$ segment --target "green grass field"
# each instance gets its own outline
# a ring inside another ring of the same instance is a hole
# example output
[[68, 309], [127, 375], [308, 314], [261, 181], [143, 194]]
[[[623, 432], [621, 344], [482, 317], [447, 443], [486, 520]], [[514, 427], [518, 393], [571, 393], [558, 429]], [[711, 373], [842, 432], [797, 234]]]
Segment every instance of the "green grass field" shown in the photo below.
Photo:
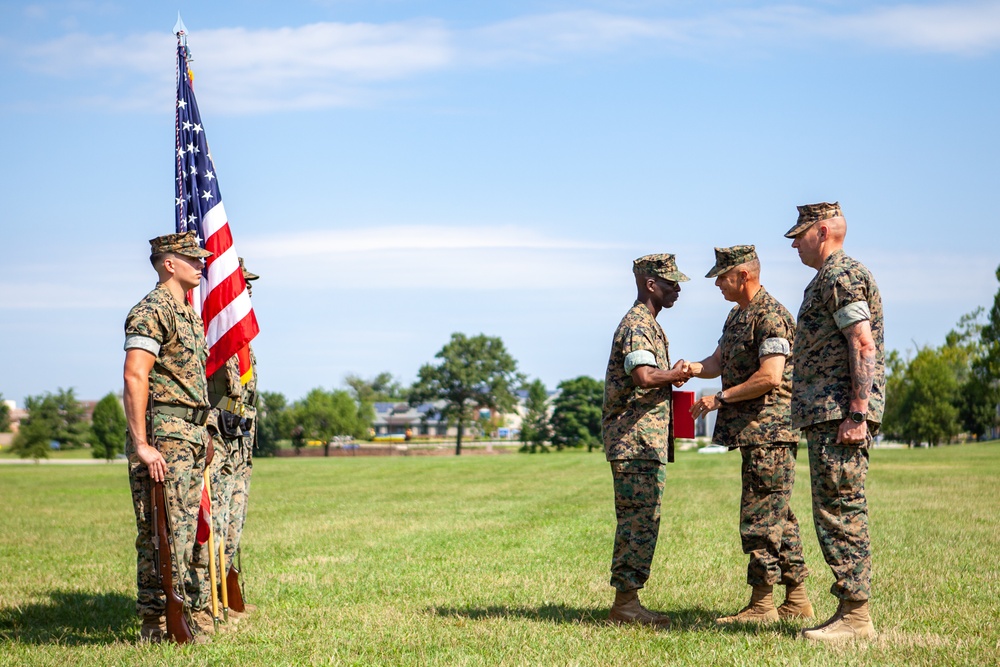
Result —
[[[576, 453], [536, 455], [258, 460], [243, 554], [248, 600], [260, 605], [252, 618], [205, 646], [138, 646], [134, 607], [134, 522], [124, 466], [0, 466], [0, 664], [5, 665], [396, 665], [997, 665], [1000, 659], [1000, 443], [919, 450], [874, 450], [868, 484], [874, 556], [873, 614], [880, 637], [872, 643], [839, 647], [813, 645], [795, 637], [802, 624], [718, 629], [712, 619], [742, 606], [749, 594], [737, 530], [740, 456], [681, 453], [669, 468], [660, 543], [644, 603], [672, 615], [675, 627], [668, 632], [606, 624], [612, 593], [607, 583], [614, 522], [610, 471], [600, 454]], [[816, 544], [809, 505], [807, 457], [801, 452], [793, 506], [802, 523], [812, 599], [824, 619], [837, 606], [828, 592], [832, 579]]]

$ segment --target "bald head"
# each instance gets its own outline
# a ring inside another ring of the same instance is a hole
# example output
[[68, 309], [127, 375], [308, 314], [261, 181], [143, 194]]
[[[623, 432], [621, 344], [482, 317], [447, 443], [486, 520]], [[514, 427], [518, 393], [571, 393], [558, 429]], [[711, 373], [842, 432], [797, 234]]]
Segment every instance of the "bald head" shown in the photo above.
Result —
[[793, 238], [792, 247], [798, 250], [800, 259], [804, 264], [818, 270], [830, 255], [842, 249], [847, 230], [846, 221], [843, 216], [834, 216], [817, 222], [800, 232]]

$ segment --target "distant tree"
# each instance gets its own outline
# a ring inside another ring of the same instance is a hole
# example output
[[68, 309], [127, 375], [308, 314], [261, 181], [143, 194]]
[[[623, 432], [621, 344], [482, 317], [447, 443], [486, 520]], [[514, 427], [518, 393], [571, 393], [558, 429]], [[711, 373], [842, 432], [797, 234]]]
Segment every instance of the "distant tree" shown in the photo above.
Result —
[[468, 337], [460, 333], [453, 333], [450, 341], [434, 356], [441, 361], [437, 364], [426, 364], [418, 370], [418, 379], [410, 390], [409, 403], [413, 406], [438, 400], [446, 402], [440, 411], [442, 418], [457, 425], [456, 455], [460, 455], [463, 435], [465, 427], [475, 422], [479, 408], [487, 408], [499, 412], [510, 412], [516, 404], [514, 389], [524, 378], [517, 371], [517, 363], [506, 350], [500, 338], [481, 335]]
[[886, 382], [886, 400], [881, 428], [882, 435], [893, 440], [905, 440], [904, 434], [906, 417], [903, 413], [902, 407], [907, 385], [908, 362], [904, 360], [898, 350], [890, 350], [885, 356]]
[[292, 418], [286, 398], [283, 394], [276, 392], [260, 392], [257, 406], [256, 443], [255, 456], [271, 457], [276, 455], [279, 440], [291, 437]]
[[97, 458], [104, 458], [110, 461], [119, 453], [124, 451], [127, 424], [123, 408], [119, 399], [114, 393], [109, 393], [100, 400], [96, 405], [93, 412], [91, 426], [94, 438], [92, 445], [92, 457]]
[[0, 432], [9, 432], [11, 427], [10, 414], [10, 408], [4, 401], [2, 393], [0, 396]]
[[22, 458], [30, 458], [35, 459], [48, 458], [52, 440], [52, 434], [56, 427], [54, 416], [46, 414], [41, 409], [36, 408], [34, 416], [30, 415], [21, 421], [18, 431], [13, 441], [11, 450]]
[[602, 447], [601, 432], [601, 422], [604, 387], [602, 382], [587, 376], [581, 376], [577, 378], [563, 381], [558, 386], [558, 393], [554, 400], [554, 407], [551, 422], [553, 431], [552, 442], [557, 448], [586, 446], [589, 452]]
[[356, 438], [364, 437], [370, 425], [359, 412], [359, 408], [350, 393], [344, 390], [325, 391], [319, 387], [310, 391], [305, 398], [295, 404], [292, 411], [294, 424], [302, 427], [302, 436], [306, 439], [321, 440], [324, 444], [324, 455], [328, 457], [330, 443], [334, 436], [349, 435]]
[[359, 406], [359, 415], [370, 425], [375, 419], [375, 402], [407, 402], [409, 390], [400, 383], [388, 372], [382, 372], [369, 380], [354, 374], [347, 375], [344, 381], [348, 386]]
[[[980, 341], [977, 358], [972, 362], [972, 373], [974, 377], [970, 391], [978, 400], [976, 407], [967, 410], [967, 414], [975, 424], [977, 435], [991, 434], [998, 424], [997, 406], [1000, 402], [1000, 289], [995, 295], [993, 304], [987, 315], [987, 321], [980, 331]], [[1000, 266], [995, 275], [1000, 282]]]
[[997, 423], [997, 406], [1000, 400], [996, 386], [991, 384], [975, 373], [961, 386], [959, 410], [960, 419], [964, 429], [971, 434], [978, 440], [989, 439]]
[[990, 432], [996, 421], [996, 405], [1000, 399], [991, 388], [991, 384], [986, 374], [977, 372], [977, 368], [988, 355], [988, 347], [984, 342], [983, 331], [985, 327], [983, 323], [984, 308], [980, 307], [961, 317], [956, 327], [947, 334], [945, 344], [940, 350], [951, 367], [959, 385], [959, 390], [956, 395], [956, 404], [962, 429], [980, 439], [986, 434]]
[[927, 442], [935, 446], [943, 442], [947, 442], [959, 432], [959, 411], [956, 406], [959, 388], [958, 380], [947, 358], [941, 351], [924, 346], [910, 362], [900, 408], [904, 416], [903, 434], [906, 439], [914, 443]]
[[344, 381], [350, 388], [359, 404], [363, 403], [388, 402], [403, 402], [407, 400], [409, 390], [398, 382], [389, 372], [383, 372], [370, 379], [366, 379], [354, 374], [347, 375]]
[[525, 386], [527, 397], [525, 403], [526, 413], [522, 422], [520, 438], [524, 444], [520, 450], [532, 453], [539, 451], [544, 452], [548, 451], [547, 442], [553, 436], [548, 413], [548, 393], [544, 384], [539, 378]]
[[39, 396], [30, 396], [25, 399], [25, 407], [29, 416], [22, 422], [11, 448], [23, 458], [46, 458], [52, 442], [58, 443], [61, 448], [72, 448], [82, 446], [90, 434], [90, 428], [86, 421], [84, 407], [75, 399], [74, 389], [59, 389], [56, 394], [47, 393]]

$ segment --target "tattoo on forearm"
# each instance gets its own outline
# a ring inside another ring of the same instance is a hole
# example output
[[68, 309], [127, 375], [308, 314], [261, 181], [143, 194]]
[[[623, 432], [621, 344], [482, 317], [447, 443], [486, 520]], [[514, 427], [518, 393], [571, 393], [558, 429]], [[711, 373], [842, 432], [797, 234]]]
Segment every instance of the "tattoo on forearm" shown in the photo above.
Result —
[[854, 393], [857, 398], [863, 400], [868, 400], [870, 390], [873, 385], [875, 373], [875, 354], [870, 354], [862, 355], [858, 353], [855, 363], [855, 372], [853, 373], [854, 385]]
[[850, 360], [852, 383], [852, 398], [867, 401], [875, 379], [876, 356], [874, 350], [866, 351], [858, 338], [852, 337], [850, 347]]

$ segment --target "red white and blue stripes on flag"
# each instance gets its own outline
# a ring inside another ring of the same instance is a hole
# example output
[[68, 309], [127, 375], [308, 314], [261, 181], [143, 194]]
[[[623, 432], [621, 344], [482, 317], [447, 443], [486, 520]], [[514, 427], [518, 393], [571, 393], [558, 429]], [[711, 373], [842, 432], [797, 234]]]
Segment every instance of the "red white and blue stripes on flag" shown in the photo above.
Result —
[[244, 349], [260, 330], [258, 325], [239, 263], [213, 163], [195, 98], [188, 61], [189, 54], [186, 44], [178, 43], [178, 57], [176, 119], [176, 231], [180, 233], [194, 229], [202, 246], [213, 254], [207, 258], [200, 285], [191, 292], [191, 304], [203, 319], [209, 354], [206, 371], [209, 377], [231, 357]]

